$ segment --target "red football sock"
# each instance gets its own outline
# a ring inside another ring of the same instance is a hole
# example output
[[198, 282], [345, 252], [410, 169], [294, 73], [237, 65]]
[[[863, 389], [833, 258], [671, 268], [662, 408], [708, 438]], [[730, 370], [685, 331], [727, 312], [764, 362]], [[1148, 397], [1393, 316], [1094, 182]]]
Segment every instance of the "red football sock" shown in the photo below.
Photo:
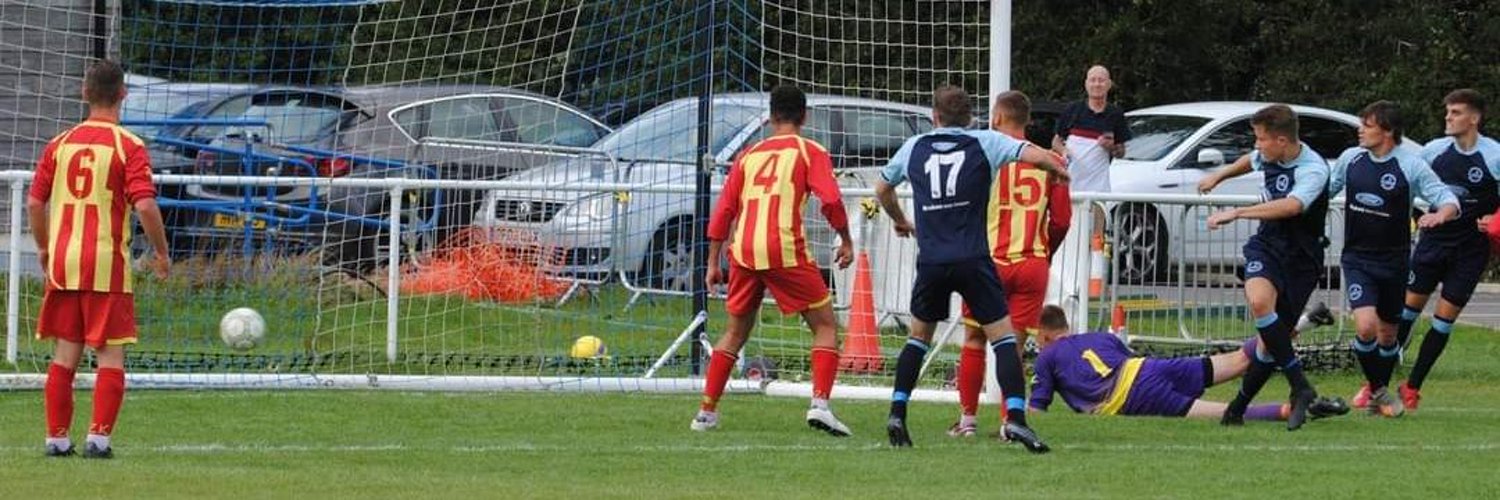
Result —
[[98, 368], [94, 392], [92, 422], [88, 433], [105, 436], [109, 436], [113, 431], [120, 408], [122, 404], [125, 388], [124, 370], [117, 368]]
[[839, 353], [834, 349], [815, 347], [811, 351], [811, 366], [813, 385], [812, 399], [830, 400], [831, 391], [835, 381], [838, 369]]
[[968, 416], [973, 416], [977, 415], [979, 397], [983, 387], [986, 364], [986, 353], [984, 349], [975, 349], [966, 347], [961, 350], [960, 360], [957, 369], [957, 378], [956, 382], [962, 414]]
[[54, 438], [67, 438], [73, 415], [74, 406], [73, 385], [76, 371], [56, 364], [50, 364], [44, 390], [44, 400], [47, 428], [47, 436]]
[[715, 349], [712, 353], [706, 376], [703, 399], [699, 409], [703, 411], [716, 411], [717, 403], [723, 393], [731, 371], [738, 358], [735, 354]]

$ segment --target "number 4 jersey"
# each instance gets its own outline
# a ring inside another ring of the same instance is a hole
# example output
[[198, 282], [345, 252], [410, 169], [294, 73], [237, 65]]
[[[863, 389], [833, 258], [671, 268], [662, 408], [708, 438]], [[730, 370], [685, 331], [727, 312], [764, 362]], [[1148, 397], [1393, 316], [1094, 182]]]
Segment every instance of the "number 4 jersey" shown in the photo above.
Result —
[[129, 256], [132, 227], [131, 206], [138, 200], [156, 197], [148, 154], [141, 140], [115, 123], [90, 119], [55, 137], [46, 147], [39, 161], [29, 193], [30, 198], [48, 204], [49, 250], [46, 273], [51, 289], [127, 293], [132, 291]]
[[833, 229], [842, 231], [848, 227], [847, 217], [837, 182], [834, 178], [831, 159], [826, 150], [816, 142], [796, 135], [784, 135], [767, 138], [741, 153], [732, 166], [707, 230], [709, 239], [721, 241], [729, 239], [732, 223], [734, 237], [728, 248], [729, 257], [736, 265], [753, 270], [777, 269], [800, 266], [816, 266], [805, 239], [803, 208], [809, 193], [816, 196], [821, 205], [821, 212]]

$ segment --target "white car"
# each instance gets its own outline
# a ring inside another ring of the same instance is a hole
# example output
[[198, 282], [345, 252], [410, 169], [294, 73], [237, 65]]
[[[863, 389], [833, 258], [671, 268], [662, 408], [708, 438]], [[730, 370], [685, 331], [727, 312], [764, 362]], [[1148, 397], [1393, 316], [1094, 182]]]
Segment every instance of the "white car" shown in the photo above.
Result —
[[[1114, 160], [1110, 172], [1113, 193], [1195, 194], [1199, 180], [1251, 151], [1255, 143], [1250, 121], [1252, 114], [1271, 103], [1249, 102], [1199, 102], [1150, 107], [1125, 113], [1133, 138], [1126, 143], [1125, 157]], [[1121, 282], [1138, 283], [1164, 277], [1180, 263], [1193, 264], [1235, 265], [1241, 257], [1241, 247], [1255, 229], [1255, 222], [1243, 221], [1211, 233], [1206, 229], [1206, 217], [1212, 211], [1205, 207], [1187, 208], [1182, 205], [1122, 203], [1109, 207], [1115, 242], [1115, 266]], [[1299, 117], [1300, 139], [1328, 160], [1331, 165], [1344, 150], [1357, 145], [1358, 116], [1321, 108], [1293, 105]], [[1212, 194], [1261, 195], [1264, 180], [1258, 171], [1221, 183]], [[1330, 250], [1341, 248], [1343, 218], [1330, 214], [1326, 235], [1333, 241]], [[1408, 139], [1402, 147], [1421, 147]]]

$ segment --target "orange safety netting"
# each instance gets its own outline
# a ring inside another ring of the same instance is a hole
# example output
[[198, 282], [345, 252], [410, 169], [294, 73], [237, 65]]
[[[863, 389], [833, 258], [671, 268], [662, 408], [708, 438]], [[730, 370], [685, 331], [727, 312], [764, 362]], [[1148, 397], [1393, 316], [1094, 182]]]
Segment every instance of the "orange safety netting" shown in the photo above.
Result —
[[526, 303], [541, 300], [556, 300], [570, 287], [565, 281], [554, 278], [551, 272], [554, 251], [537, 244], [534, 236], [514, 231], [487, 231], [475, 228], [468, 228], [449, 237], [442, 246], [420, 262], [405, 265], [402, 274], [401, 291], [408, 294], [444, 294], [461, 295], [472, 300], [487, 300], [504, 303]]

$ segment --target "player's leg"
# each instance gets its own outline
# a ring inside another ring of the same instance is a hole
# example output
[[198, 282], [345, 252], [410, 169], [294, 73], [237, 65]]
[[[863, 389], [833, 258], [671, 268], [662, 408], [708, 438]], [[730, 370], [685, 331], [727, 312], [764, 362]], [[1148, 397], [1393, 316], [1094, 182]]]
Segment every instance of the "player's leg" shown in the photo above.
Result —
[[1244, 287], [1246, 297], [1257, 327], [1260, 350], [1266, 352], [1266, 357], [1255, 356], [1250, 359], [1251, 363], [1241, 380], [1241, 387], [1236, 396], [1228, 406], [1222, 420], [1225, 425], [1237, 425], [1243, 421], [1244, 412], [1274, 372], [1274, 357], [1271, 357], [1268, 336], [1278, 333], [1272, 327], [1280, 322], [1275, 312], [1278, 292], [1270, 279], [1260, 276], [1250, 277], [1255, 273], [1264, 272], [1264, 264], [1252, 258], [1247, 266], [1247, 280]]
[[1210, 372], [1206, 382], [1209, 387], [1243, 376], [1249, 370], [1259, 342], [1257, 338], [1252, 338], [1246, 342], [1242, 348], [1229, 352], [1206, 357], [1210, 367]]
[[124, 367], [125, 355], [125, 345], [106, 345], [94, 349], [98, 366], [94, 391], [93, 412], [84, 452], [85, 458], [113, 458], [111, 438], [123, 400], [125, 389]]
[[126, 346], [136, 342], [136, 326], [133, 295], [114, 293], [86, 292], [82, 294], [85, 316], [85, 328], [86, 344], [95, 351], [98, 366], [93, 399], [93, 413], [86, 444], [83, 454], [85, 458], [113, 458], [111, 439], [123, 400], [125, 391], [125, 360]]
[[764, 285], [753, 271], [739, 266], [731, 266], [728, 295], [725, 306], [728, 317], [725, 333], [715, 344], [705, 376], [704, 391], [699, 410], [690, 427], [693, 431], [706, 431], [718, 427], [717, 406], [734, 366], [738, 360], [738, 355], [755, 324], [759, 306], [764, 297]]
[[965, 279], [960, 282], [957, 291], [969, 304], [976, 320], [980, 323], [996, 360], [995, 373], [1002, 395], [1005, 420], [1001, 435], [1008, 440], [1020, 442], [1032, 453], [1044, 453], [1051, 450], [1028, 426], [1026, 421], [1025, 380], [1017, 339], [1010, 320], [1005, 291], [994, 266], [987, 261], [962, 265]]
[[1409, 261], [1410, 267], [1407, 279], [1405, 304], [1397, 329], [1398, 342], [1403, 349], [1409, 345], [1411, 330], [1415, 321], [1427, 305], [1433, 292], [1437, 290], [1438, 284], [1449, 270], [1450, 252], [1443, 247], [1425, 239], [1419, 239], [1414, 247]]
[[912, 445], [906, 423], [907, 407], [923, 361], [928, 352], [937, 323], [948, 318], [949, 298], [954, 289], [952, 284], [953, 270], [948, 265], [928, 265], [918, 264], [911, 297], [910, 310], [912, 317], [909, 337], [898, 357], [887, 426], [887, 431], [890, 444], [897, 447], [908, 447]]
[[965, 325], [965, 337], [956, 369], [955, 385], [958, 393], [961, 412], [959, 420], [949, 428], [948, 434], [952, 437], [963, 437], [972, 436], [977, 433], [977, 414], [979, 403], [979, 398], [983, 388], [986, 364], [986, 340], [983, 332], [966, 312]]
[[1404, 414], [1404, 406], [1389, 385], [1392, 374], [1399, 360], [1400, 348], [1397, 337], [1398, 323], [1404, 305], [1405, 293], [1404, 278], [1406, 274], [1402, 261], [1395, 262], [1379, 276], [1374, 290], [1366, 290], [1366, 295], [1375, 295], [1374, 310], [1375, 314], [1376, 368], [1374, 372], [1375, 379], [1371, 381], [1371, 406], [1377, 413], [1389, 417], [1396, 417]]
[[810, 354], [810, 360], [813, 383], [813, 392], [806, 418], [809, 426], [838, 437], [851, 436], [851, 430], [835, 416], [830, 407], [829, 401], [838, 370], [839, 360], [837, 337], [837, 320], [828, 300], [820, 305], [803, 311], [802, 315], [813, 334], [813, 343]]
[[69, 437], [74, 408], [74, 392], [73, 387], [76, 370], [82, 356], [84, 345], [83, 320], [80, 301], [76, 292], [49, 290], [45, 294], [38, 318], [38, 338], [50, 338], [55, 340], [53, 355], [44, 387], [44, 405], [46, 428], [45, 448], [47, 456], [68, 456], [75, 453]]
[[1317, 391], [1306, 376], [1303, 365], [1293, 346], [1291, 335], [1297, 317], [1303, 313], [1322, 276], [1321, 266], [1289, 265], [1287, 276], [1282, 280], [1283, 287], [1277, 301], [1277, 311], [1279, 320], [1278, 331], [1281, 345], [1267, 344], [1267, 350], [1276, 361], [1277, 366], [1285, 376], [1291, 389], [1290, 402], [1292, 406], [1287, 422], [1288, 430], [1297, 430], [1306, 422], [1309, 411], [1318, 398]]
[[74, 409], [74, 377], [84, 349], [83, 343], [56, 338], [53, 355], [44, 388], [44, 402], [47, 431], [45, 446], [48, 456], [66, 456], [74, 453], [69, 435]]
[[1471, 297], [1480, 277], [1488, 264], [1489, 252], [1481, 246], [1465, 251], [1455, 259], [1448, 273], [1443, 276], [1441, 296], [1430, 329], [1424, 337], [1417, 359], [1406, 382], [1402, 384], [1400, 390], [1403, 401], [1408, 409], [1416, 409], [1420, 401], [1420, 390], [1436, 361], [1445, 349], [1455, 321]]

